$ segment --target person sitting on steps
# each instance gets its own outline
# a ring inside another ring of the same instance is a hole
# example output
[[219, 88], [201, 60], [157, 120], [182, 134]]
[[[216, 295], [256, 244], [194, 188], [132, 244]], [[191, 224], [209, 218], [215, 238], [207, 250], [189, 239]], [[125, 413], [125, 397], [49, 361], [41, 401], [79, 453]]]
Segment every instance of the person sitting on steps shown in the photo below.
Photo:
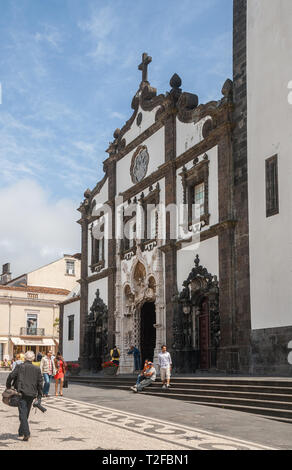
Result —
[[138, 374], [137, 380], [135, 386], [129, 388], [132, 389], [130, 390], [136, 391], [137, 384], [138, 386], [143, 379], [144, 381], [145, 375], [143, 374], [147, 371], [149, 360], [147, 359], [145, 359], [144, 366], [143, 370]]
[[135, 393], [143, 391], [144, 388], [149, 386], [155, 381], [156, 377], [156, 370], [153, 363], [149, 361], [147, 370], [144, 373], [144, 379], [137, 385], [132, 388], [132, 389]]

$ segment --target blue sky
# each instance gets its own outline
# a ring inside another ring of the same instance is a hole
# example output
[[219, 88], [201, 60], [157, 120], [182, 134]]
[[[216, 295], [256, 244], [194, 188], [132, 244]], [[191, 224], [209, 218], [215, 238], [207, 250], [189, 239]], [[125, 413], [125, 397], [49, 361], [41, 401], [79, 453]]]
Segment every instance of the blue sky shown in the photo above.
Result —
[[[141, 79], [141, 73], [137, 68], [143, 52], [147, 52], [153, 59], [149, 67], [149, 81], [161, 94], [169, 89], [169, 80], [175, 71], [181, 76], [183, 90], [197, 93], [201, 102], [219, 98], [222, 86], [227, 77], [232, 78], [232, 0], [150, 0], [81, 0], [2, 0], [0, 20], [0, 80], [2, 87], [2, 103], [0, 107], [0, 196], [5, 205], [0, 211], [0, 220], [6, 222], [4, 234], [0, 234], [0, 264], [11, 261], [14, 276], [56, 259], [63, 252], [78, 251], [80, 246], [77, 208], [87, 187], [92, 188], [102, 176], [102, 163], [107, 156], [105, 151], [116, 127], [121, 128], [132, 112], [130, 105]], [[23, 222], [21, 232], [15, 220], [15, 212], [21, 215]]]

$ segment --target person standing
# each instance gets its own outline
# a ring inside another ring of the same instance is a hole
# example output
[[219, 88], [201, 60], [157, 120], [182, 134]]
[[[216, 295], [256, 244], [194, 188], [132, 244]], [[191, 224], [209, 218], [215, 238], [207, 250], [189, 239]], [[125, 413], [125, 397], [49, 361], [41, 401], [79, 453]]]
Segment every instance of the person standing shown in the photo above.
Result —
[[24, 359], [25, 353], [24, 352], [20, 352], [19, 354], [21, 362], [22, 361], [26, 360]]
[[42, 358], [40, 365], [40, 370], [44, 380], [43, 395], [43, 397], [48, 397], [48, 395], [50, 387], [50, 383], [51, 377], [56, 375], [56, 368], [54, 362], [52, 358], [52, 350], [47, 351], [47, 355]]
[[139, 349], [135, 346], [131, 346], [131, 347], [127, 354], [133, 354], [134, 360], [134, 370], [140, 370], [141, 368], [141, 362], [140, 353]]
[[34, 398], [37, 397], [41, 400], [43, 384], [42, 374], [39, 367], [33, 365], [32, 363], [35, 359], [35, 355], [33, 351], [27, 351], [24, 356], [25, 362], [18, 365], [9, 375], [6, 382], [6, 388], [10, 389], [12, 384], [17, 391], [21, 393], [21, 396], [18, 404], [20, 424], [18, 432], [19, 437], [23, 437], [23, 441], [28, 441], [30, 436], [30, 431], [28, 421], [29, 415]]
[[57, 372], [55, 376], [54, 375], [55, 383], [55, 395], [58, 396], [58, 384], [60, 380], [60, 391], [59, 395], [63, 397], [62, 389], [63, 391], [63, 386], [65, 373], [66, 369], [66, 364], [60, 352], [58, 352], [56, 357], [54, 360], [55, 365]]
[[42, 356], [41, 352], [38, 352], [36, 360], [37, 362], [41, 362], [43, 356]]
[[167, 352], [167, 348], [166, 345], [162, 345], [161, 350], [161, 351], [158, 356], [158, 360], [160, 368], [160, 372], [162, 383], [163, 383], [162, 388], [165, 389], [170, 387], [170, 379], [172, 367], [172, 362], [171, 357], [169, 352]]
[[20, 354], [16, 354], [15, 361], [13, 363], [12, 367], [12, 371], [14, 370], [17, 365], [22, 364], [23, 364], [24, 361], [20, 359]]
[[110, 355], [111, 359], [114, 364], [119, 365], [120, 355], [120, 351], [116, 346], [116, 344], [112, 350], [111, 348]]

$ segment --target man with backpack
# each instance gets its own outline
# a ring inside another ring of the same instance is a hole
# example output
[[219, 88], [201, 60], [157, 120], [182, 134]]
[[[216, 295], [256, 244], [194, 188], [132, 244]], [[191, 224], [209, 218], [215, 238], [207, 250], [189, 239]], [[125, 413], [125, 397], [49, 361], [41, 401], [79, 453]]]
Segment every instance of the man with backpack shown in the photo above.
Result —
[[118, 348], [117, 349], [116, 345], [112, 348], [114, 349], [111, 349], [110, 353], [111, 359], [114, 364], [119, 365], [120, 356], [120, 352]]
[[6, 382], [6, 388], [10, 389], [12, 384], [16, 390], [21, 393], [21, 396], [18, 404], [20, 424], [18, 432], [19, 437], [23, 437], [23, 441], [28, 441], [30, 436], [30, 431], [28, 423], [28, 419], [32, 404], [35, 398], [41, 399], [42, 395], [43, 380], [40, 368], [32, 364], [35, 358], [35, 355], [33, 351], [27, 351], [24, 356], [24, 363], [17, 365], [13, 371], [9, 375]]

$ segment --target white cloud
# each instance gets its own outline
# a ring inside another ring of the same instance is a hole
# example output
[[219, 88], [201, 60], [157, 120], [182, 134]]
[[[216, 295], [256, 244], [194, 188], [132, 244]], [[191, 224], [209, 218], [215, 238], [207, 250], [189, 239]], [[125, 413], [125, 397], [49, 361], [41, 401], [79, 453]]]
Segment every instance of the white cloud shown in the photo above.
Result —
[[35, 41], [38, 43], [43, 42], [47, 43], [54, 48], [58, 50], [60, 50], [60, 45], [62, 41], [62, 36], [58, 30], [54, 27], [50, 25], [43, 25], [43, 30], [41, 33], [37, 32], [34, 36]]
[[114, 112], [110, 112], [110, 117], [113, 118], [117, 118], [121, 120], [125, 120], [126, 118], [127, 117], [123, 114], [122, 113], [113, 111]]
[[56, 260], [65, 253], [75, 253], [80, 251], [80, 228], [76, 221], [79, 217], [76, 202], [68, 199], [63, 199], [56, 202], [51, 201], [48, 193], [32, 179], [24, 179], [0, 190], [0, 198], [1, 202], [0, 209], [1, 228], [0, 237], [1, 256], [0, 265], [10, 261], [12, 273], [14, 277]]
[[113, 8], [108, 6], [94, 11], [89, 21], [79, 22], [78, 27], [83, 31], [88, 34], [91, 40], [95, 44], [91, 48], [87, 55], [93, 58], [97, 62], [101, 60], [110, 63], [116, 58], [116, 48], [117, 44], [113, 41], [111, 33], [118, 27], [119, 21]]

